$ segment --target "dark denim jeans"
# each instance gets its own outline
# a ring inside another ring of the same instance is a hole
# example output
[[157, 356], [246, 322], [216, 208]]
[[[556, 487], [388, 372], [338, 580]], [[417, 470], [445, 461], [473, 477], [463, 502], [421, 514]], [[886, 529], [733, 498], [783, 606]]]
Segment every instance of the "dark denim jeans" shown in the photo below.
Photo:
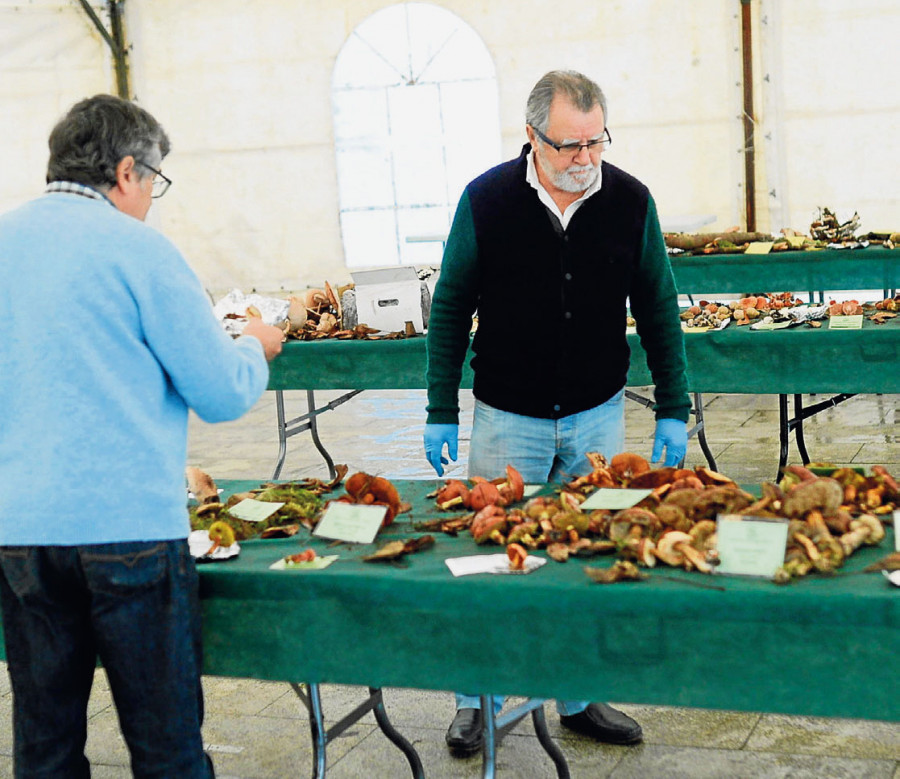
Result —
[[0, 591], [8, 666], [13, 692], [15, 777], [75, 779], [91, 776], [84, 750], [87, 732], [86, 709], [98, 657], [105, 669], [131, 759], [133, 776], [187, 779], [213, 777], [212, 764], [203, 751], [201, 732], [203, 705], [200, 676], [202, 657], [197, 572], [185, 541], [131, 542], [70, 547], [0, 547]]

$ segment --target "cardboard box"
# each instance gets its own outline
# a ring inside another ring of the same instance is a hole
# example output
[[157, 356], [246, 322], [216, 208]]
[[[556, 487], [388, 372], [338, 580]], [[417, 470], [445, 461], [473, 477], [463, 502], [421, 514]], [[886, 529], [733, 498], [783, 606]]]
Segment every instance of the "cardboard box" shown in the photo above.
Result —
[[358, 322], [386, 332], [404, 331], [406, 321], [412, 322], [417, 334], [424, 331], [421, 284], [415, 269], [410, 266], [399, 266], [393, 268], [364, 270], [351, 273], [355, 286], [357, 317]]

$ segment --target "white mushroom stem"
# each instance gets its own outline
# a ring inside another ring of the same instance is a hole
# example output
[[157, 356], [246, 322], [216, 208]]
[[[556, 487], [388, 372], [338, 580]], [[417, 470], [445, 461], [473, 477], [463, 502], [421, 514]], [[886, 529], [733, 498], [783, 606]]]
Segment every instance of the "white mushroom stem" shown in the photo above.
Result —
[[849, 555], [863, 544], [873, 545], [879, 543], [884, 537], [884, 528], [876, 516], [864, 514], [850, 522], [850, 530], [840, 537], [840, 543], [845, 555]]

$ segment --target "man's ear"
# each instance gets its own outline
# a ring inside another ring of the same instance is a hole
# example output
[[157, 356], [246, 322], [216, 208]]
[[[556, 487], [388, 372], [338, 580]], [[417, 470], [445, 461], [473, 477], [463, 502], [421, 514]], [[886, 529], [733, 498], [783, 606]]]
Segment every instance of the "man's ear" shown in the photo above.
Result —
[[116, 185], [123, 189], [126, 184], [133, 184], [137, 179], [136, 163], [133, 156], [127, 155], [120, 160], [116, 168]]

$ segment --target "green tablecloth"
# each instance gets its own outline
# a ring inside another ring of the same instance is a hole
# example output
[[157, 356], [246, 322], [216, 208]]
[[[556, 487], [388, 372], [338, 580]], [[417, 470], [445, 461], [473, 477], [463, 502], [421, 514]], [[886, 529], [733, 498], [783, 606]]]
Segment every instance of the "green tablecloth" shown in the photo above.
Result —
[[[406, 558], [403, 568], [359, 560], [371, 548], [327, 547], [326, 542], [307, 538], [244, 542], [238, 559], [200, 567], [207, 673], [254, 678], [506, 693], [541, 697], [580, 698], [810, 715], [900, 720], [896, 681], [900, 676], [900, 594], [880, 573], [862, 574], [859, 569], [893, 549], [891, 533], [880, 548], [862, 549], [833, 579], [811, 577], [782, 588], [764, 580], [704, 576], [667, 568], [654, 570], [646, 583], [589, 584], [581, 561], [550, 562], [530, 575], [451, 577], [444, 558], [502, 551], [499, 547], [477, 547], [468, 535], [453, 538], [437, 533], [435, 548]], [[378, 539], [416, 535], [409, 522], [434, 518], [437, 509], [424, 496], [437, 481], [395, 482], [414, 510]], [[341, 558], [322, 572], [270, 571], [269, 564], [310, 544], [321, 554], [339, 552]], [[244, 489], [249, 483], [229, 483], [225, 489]], [[588, 564], [609, 565], [607, 557]]]
[[[695, 392], [713, 392], [747, 394], [865, 393], [900, 393], [900, 317], [879, 326], [865, 319], [863, 330], [829, 330], [827, 323], [817, 330], [804, 325], [775, 331], [755, 331], [732, 324], [722, 331], [685, 334], [690, 389]], [[425, 387], [425, 337], [419, 336], [398, 341], [339, 341], [330, 339], [308, 342], [289, 342], [271, 365], [270, 390], [311, 389], [416, 389]], [[627, 336], [632, 355], [628, 386], [644, 386], [652, 383], [644, 352], [636, 335]], [[472, 387], [472, 373], [466, 360], [461, 386]]]
[[900, 287], [900, 249], [889, 250], [879, 246], [871, 246], [865, 249], [778, 252], [764, 255], [729, 254], [689, 256], [680, 255], [670, 258], [678, 289], [682, 294], [719, 293], [740, 294], [791, 291], [799, 293], [853, 289], [894, 289]]

